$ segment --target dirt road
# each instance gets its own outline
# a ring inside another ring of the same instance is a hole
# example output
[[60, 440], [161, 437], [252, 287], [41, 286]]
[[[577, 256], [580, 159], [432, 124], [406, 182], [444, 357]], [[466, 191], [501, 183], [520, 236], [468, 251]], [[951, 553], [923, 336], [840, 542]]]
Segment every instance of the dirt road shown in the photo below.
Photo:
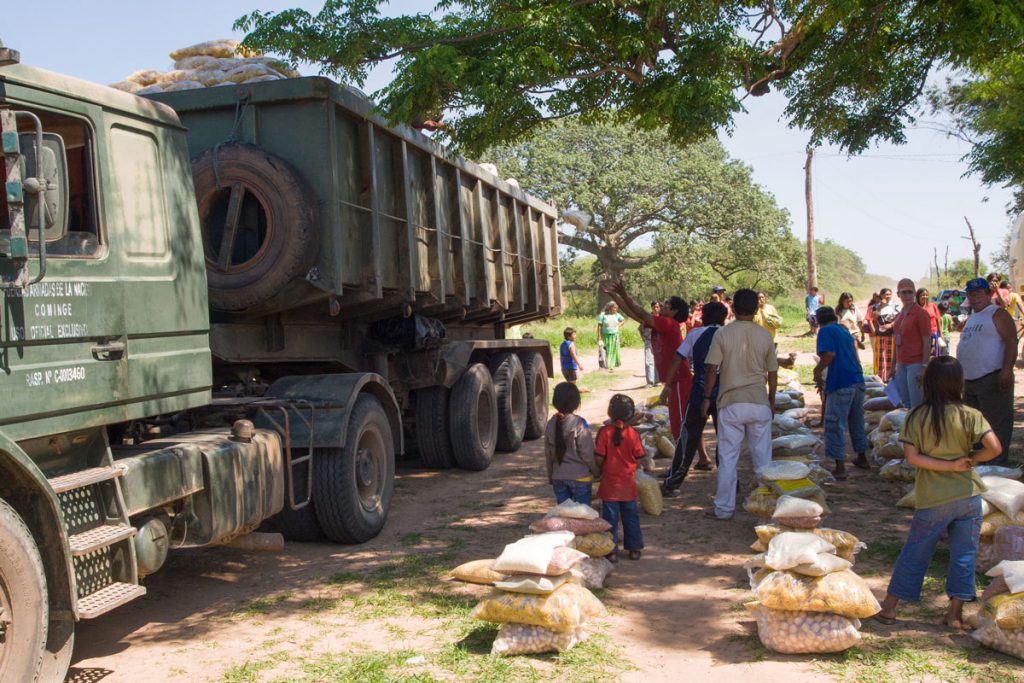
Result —
[[[943, 601], [941, 580], [930, 580], [921, 607], [905, 612], [910, 621], [892, 628], [865, 624], [865, 644], [847, 656], [779, 656], [762, 649], [742, 604], [751, 598], [743, 564], [759, 520], [741, 511], [729, 522], [710, 521], [700, 514], [714, 488], [715, 473], [694, 472], [677, 498], [667, 500], [662, 516], [641, 518], [647, 549], [639, 562], [622, 559], [601, 596], [612, 613], [600, 622], [597, 638], [565, 656], [498, 659], [487, 656], [494, 629], [467, 616], [484, 589], [440, 582], [436, 577], [445, 567], [498, 554], [504, 545], [525, 535], [528, 524], [554, 503], [543, 473], [542, 443], [534, 441], [514, 454], [499, 454], [491, 468], [481, 473], [423, 471], [414, 460], [401, 462], [391, 516], [381, 536], [357, 547], [288, 543], [284, 554], [257, 554], [222, 548], [176, 553], [163, 570], [147, 579], [148, 596], [95, 621], [81, 623], [69, 681], [114, 683], [142, 681], [509, 680], [738, 681], [746, 678], [793, 683], [872, 676], [872, 680], [1022, 680], [1016, 665], [936, 626]], [[826, 525], [853, 532], [869, 544], [856, 567], [881, 597], [910, 514], [893, 506], [903, 487], [855, 469], [847, 483], [826, 485], [832, 513]], [[627, 348], [614, 388], [588, 395], [582, 412], [589, 420], [600, 420], [613, 390], [644, 396], [641, 352]], [[749, 462], [743, 458], [741, 480], [750, 482]]]

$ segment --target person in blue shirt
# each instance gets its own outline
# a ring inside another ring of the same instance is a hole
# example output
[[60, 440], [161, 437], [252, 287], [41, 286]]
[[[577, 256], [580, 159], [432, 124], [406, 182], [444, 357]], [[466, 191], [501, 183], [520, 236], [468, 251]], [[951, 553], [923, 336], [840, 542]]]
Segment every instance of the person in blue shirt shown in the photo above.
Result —
[[823, 296], [819, 294], [819, 289], [815, 285], [809, 288], [807, 296], [805, 298], [805, 307], [809, 329], [808, 335], [813, 335], [817, 333], [819, 325], [816, 315], [817, 310], [824, 302]]
[[576, 333], [575, 329], [571, 327], [566, 327], [563, 333], [564, 340], [560, 347], [560, 358], [561, 368], [563, 375], [568, 382], [575, 384], [578, 378], [578, 373], [583, 373], [583, 367], [576, 352]]
[[868, 448], [863, 406], [865, 382], [860, 361], [852, 336], [847, 329], [838, 324], [838, 317], [832, 307], [820, 306], [815, 314], [819, 328], [817, 339], [816, 352], [820, 359], [813, 372], [815, 385], [822, 394], [824, 418], [826, 456], [835, 460], [834, 476], [840, 481], [847, 479], [845, 464], [845, 430], [849, 429], [851, 440], [857, 456], [853, 464], [860, 469], [871, 469], [865, 454]]

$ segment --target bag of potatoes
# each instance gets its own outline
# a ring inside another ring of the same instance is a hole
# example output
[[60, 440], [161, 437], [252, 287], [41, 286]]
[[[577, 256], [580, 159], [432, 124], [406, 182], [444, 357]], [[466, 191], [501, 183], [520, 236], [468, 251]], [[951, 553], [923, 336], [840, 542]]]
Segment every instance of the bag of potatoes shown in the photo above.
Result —
[[860, 642], [859, 620], [828, 613], [804, 611], [787, 611], [768, 609], [756, 601], [745, 605], [756, 619], [759, 638], [764, 646], [770, 650], [785, 654], [828, 653], [842, 652]]
[[587, 633], [581, 628], [563, 632], [525, 624], [503, 623], [492, 645], [491, 655], [510, 656], [524, 654], [535, 654], [549, 652], [565, 652], [588, 637]]

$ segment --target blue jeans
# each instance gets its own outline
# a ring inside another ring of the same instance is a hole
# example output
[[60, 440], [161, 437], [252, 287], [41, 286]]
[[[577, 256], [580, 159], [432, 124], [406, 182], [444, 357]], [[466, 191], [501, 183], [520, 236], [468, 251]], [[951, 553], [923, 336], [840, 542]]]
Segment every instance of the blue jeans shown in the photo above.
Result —
[[624, 540], [623, 545], [626, 551], [642, 550], [644, 546], [639, 517], [639, 503], [635, 501], [602, 501], [601, 517], [611, 524], [611, 531], [617, 552], [619, 545], [618, 529], [620, 517], [622, 522]]
[[919, 380], [925, 366], [921, 363], [910, 364], [906, 365], [897, 363], [894, 378], [903, 406], [909, 410], [920, 404], [923, 400], [923, 390]]
[[654, 356], [653, 349], [649, 343], [645, 342], [644, 350], [645, 372], [647, 384], [653, 385], [658, 383], [658, 376]]
[[552, 484], [557, 505], [570, 499], [577, 503], [590, 505], [592, 498], [592, 482], [581, 482], [573, 480], [553, 480]]
[[826, 396], [824, 421], [825, 425], [825, 434], [826, 456], [838, 461], [845, 460], [845, 431], [848, 427], [854, 450], [859, 454], [866, 453], [869, 446], [866, 431], [863, 406], [864, 400], [864, 384], [858, 384], [829, 392]]
[[947, 596], [973, 602], [976, 594], [975, 579], [975, 564], [982, 520], [980, 495], [934, 507], [915, 510], [907, 540], [897, 560], [888, 589], [889, 594], [902, 600], [915, 602], [919, 600], [924, 577], [933, 556], [936, 545], [943, 533], [948, 530], [948, 541], [950, 549], [950, 558], [947, 570], [946, 589]]

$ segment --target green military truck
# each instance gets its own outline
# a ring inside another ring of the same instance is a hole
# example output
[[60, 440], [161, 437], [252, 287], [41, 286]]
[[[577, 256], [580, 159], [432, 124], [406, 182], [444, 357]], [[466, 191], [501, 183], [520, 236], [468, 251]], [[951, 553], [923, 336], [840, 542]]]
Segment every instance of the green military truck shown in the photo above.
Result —
[[546, 342], [505, 339], [506, 326], [559, 313], [560, 294], [554, 209], [469, 162], [449, 156], [416, 131], [388, 128], [357, 93], [319, 77], [160, 95], [154, 101], [19, 64], [17, 52], [0, 47], [0, 129], [5, 177], [0, 203], [0, 288], [5, 318], [0, 334], [0, 367], [8, 398], [0, 409], [0, 681], [60, 681], [70, 661], [75, 621], [93, 618], [146, 593], [139, 580], [160, 568], [170, 549], [222, 544], [267, 525], [294, 539], [358, 543], [377, 535], [388, 516], [397, 453], [417, 453], [426, 466], [484, 469], [496, 450], [512, 450], [543, 431], [551, 356]]

